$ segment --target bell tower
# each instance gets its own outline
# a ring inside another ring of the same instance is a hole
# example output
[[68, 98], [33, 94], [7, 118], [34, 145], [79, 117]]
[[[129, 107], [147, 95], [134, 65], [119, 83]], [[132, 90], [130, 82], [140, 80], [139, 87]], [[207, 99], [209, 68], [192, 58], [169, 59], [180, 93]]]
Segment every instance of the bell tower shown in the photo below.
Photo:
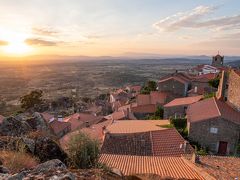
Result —
[[224, 62], [224, 56], [221, 56], [219, 53], [219, 51], [217, 55], [212, 57], [212, 66], [218, 67], [222, 67]]

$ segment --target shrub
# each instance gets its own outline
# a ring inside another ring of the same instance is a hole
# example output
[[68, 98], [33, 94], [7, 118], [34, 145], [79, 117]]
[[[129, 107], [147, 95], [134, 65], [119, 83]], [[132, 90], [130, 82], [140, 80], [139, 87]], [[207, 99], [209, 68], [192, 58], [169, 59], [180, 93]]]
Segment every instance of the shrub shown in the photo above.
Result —
[[38, 164], [38, 160], [35, 158], [29, 155], [24, 152], [18, 151], [0, 151], [0, 159], [3, 163], [3, 165], [9, 169], [11, 173], [16, 173], [25, 168], [28, 169], [33, 167], [37, 165]]
[[99, 155], [99, 142], [96, 140], [89, 138], [87, 135], [80, 132], [79, 133], [71, 137], [71, 138], [67, 146], [68, 150], [69, 160], [69, 165], [71, 165], [75, 167], [76, 168], [84, 168], [82, 169], [94, 167], [96, 165]]
[[185, 118], [171, 118], [170, 120], [171, 124], [173, 124], [176, 129], [180, 129], [184, 130], [187, 126], [187, 119]]

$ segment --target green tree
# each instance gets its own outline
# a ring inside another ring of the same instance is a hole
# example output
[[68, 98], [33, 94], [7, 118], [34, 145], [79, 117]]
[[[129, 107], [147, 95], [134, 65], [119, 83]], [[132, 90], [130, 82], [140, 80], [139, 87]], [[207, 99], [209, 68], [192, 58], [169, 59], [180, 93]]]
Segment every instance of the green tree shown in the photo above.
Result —
[[208, 82], [211, 87], [218, 88], [220, 80], [218, 77], [214, 79], [213, 79]]
[[80, 168], [82, 169], [89, 168], [93, 167], [97, 165], [97, 161], [99, 156], [100, 149], [99, 148], [99, 142], [96, 140], [89, 138], [86, 134], [79, 132], [81, 133], [75, 134], [77, 135], [72, 136], [68, 144], [68, 150], [69, 160], [70, 165], [74, 166], [76, 168]]
[[32, 91], [28, 94], [24, 96], [23, 95], [20, 99], [21, 105], [21, 107], [25, 109], [29, 109], [35, 107], [35, 106], [41, 104], [43, 102], [42, 95], [43, 97], [43, 92], [40, 90], [36, 90]]
[[154, 81], [148, 81], [146, 85], [141, 89], [141, 94], [150, 94], [151, 91], [156, 91], [157, 85], [158, 84]]

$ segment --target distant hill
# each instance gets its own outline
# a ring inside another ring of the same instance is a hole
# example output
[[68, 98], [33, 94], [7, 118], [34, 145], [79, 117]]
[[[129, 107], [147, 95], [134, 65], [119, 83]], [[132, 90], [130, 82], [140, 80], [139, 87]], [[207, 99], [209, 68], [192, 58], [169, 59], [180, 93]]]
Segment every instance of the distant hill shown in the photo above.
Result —
[[239, 60], [237, 60], [226, 63], [228, 66], [235, 67], [240, 67], [240, 57]]

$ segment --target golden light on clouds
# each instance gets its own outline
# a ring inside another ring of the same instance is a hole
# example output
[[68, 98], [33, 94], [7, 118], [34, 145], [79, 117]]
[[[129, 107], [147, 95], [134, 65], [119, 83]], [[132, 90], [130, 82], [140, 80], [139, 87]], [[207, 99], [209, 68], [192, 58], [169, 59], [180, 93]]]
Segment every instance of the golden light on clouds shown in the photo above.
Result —
[[13, 56], [17, 55], [27, 55], [33, 51], [33, 48], [25, 43], [25, 41], [28, 36], [28, 34], [6, 30], [0, 29], [1, 36], [0, 39], [5, 42], [7, 43], [5, 44], [0, 47], [3, 53], [7, 55]]

